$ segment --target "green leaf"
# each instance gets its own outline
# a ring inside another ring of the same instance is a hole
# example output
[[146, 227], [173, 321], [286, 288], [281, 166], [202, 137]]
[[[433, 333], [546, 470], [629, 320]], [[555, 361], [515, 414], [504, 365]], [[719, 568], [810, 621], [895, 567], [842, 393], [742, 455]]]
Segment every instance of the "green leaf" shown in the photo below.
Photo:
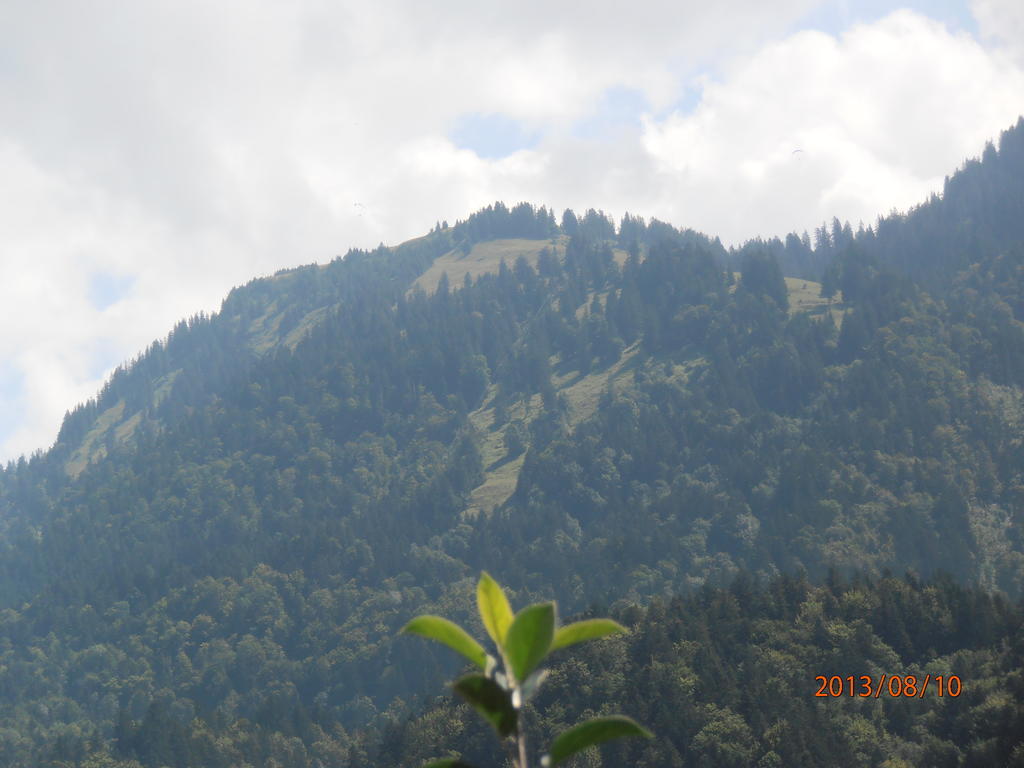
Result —
[[488, 633], [499, 649], [503, 649], [507, 632], [513, 620], [513, 614], [509, 602], [500, 585], [486, 572], [482, 572], [477, 588], [477, 600], [480, 616]]
[[441, 617], [430, 615], [422, 615], [413, 619], [401, 629], [401, 633], [417, 635], [441, 642], [462, 655], [475, 664], [481, 669], [485, 669], [487, 664], [487, 655], [482, 646], [460, 627], [452, 622]]
[[528, 606], [521, 610], [515, 617], [506, 635], [505, 652], [512, 672], [517, 682], [524, 681], [530, 673], [548, 653], [554, 636], [555, 614], [555, 604], [550, 602]]
[[457, 758], [449, 757], [433, 760], [421, 767], [424, 768], [474, 768], [469, 764]]
[[551, 647], [552, 651], [584, 641], [598, 638], [616, 633], [623, 633], [627, 631], [621, 624], [609, 619], [591, 619], [570, 624], [559, 628], [556, 633]]
[[502, 738], [516, 732], [518, 714], [512, 704], [511, 695], [493, 680], [482, 675], [470, 675], [460, 679], [454, 683], [453, 688], [461, 696], [492, 724]]
[[562, 762], [572, 755], [586, 748], [608, 740], [629, 736], [649, 738], [653, 735], [630, 718], [619, 715], [595, 718], [580, 724], [559, 735], [551, 745], [550, 754], [550, 764], [554, 766]]

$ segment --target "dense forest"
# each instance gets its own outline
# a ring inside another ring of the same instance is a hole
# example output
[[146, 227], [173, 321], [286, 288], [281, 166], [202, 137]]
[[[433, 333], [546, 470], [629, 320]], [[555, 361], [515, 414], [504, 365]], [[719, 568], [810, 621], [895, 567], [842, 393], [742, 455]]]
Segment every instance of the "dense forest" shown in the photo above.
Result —
[[[608, 765], [1024, 765], [1020, 628], [1024, 563], [1024, 121], [947, 180], [942, 195], [856, 231], [837, 221], [814, 232], [726, 249], [713, 237], [628, 215], [616, 225], [604, 214], [496, 204], [414, 241], [276, 275], [233, 290], [216, 315], [192, 317], [116, 372], [96, 398], [68, 413], [54, 447], [0, 471], [0, 765], [282, 766], [405, 765], [443, 751], [464, 751], [486, 765], [485, 741], [462, 710], [431, 698], [457, 670], [450, 657], [395, 633], [412, 615], [430, 611], [472, 624], [471, 584], [484, 566], [524, 600], [556, 598], [564, 615], [609, 610], [634, 631], [567, 655], [537, 702], [537, 722], [548, 731], [605, 704], [643, 719], [659, 739], [607, 748]], [[815, 698], [815, 675], [958, 675], [962, 696]]]

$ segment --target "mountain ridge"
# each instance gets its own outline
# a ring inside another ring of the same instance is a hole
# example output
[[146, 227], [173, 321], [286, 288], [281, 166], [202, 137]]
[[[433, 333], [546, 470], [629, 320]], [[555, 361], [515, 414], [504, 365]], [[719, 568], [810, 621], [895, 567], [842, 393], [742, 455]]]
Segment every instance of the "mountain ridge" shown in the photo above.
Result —
[[[950, 178], [945, 195], [857, 234], [836, 222], [810, 239], [752, 241], [730, 252], [705, 235], [626, 215], [618, 227], [597, 211], [555, 219], [545, 207], [495, 205], [408, 243], [280, 273], [231, 291], [218, 314], [193, 317], [112, 377], [97, 398], [68, 414], [54, 448], [0, 471], [0, 683], [0, 728], [12, 734], [10, 764], [29, 764], [67, 735], [108, 745], [148, 721], [170, 731], [195, 719], [222, 736], [243, 721], [288, 734], [287, 712], [314, 712], [319, 733], [299, 741], [352, 746], [338, 729], [359, 729], [452, 673], [442, 656], [394, 640], [394, 632], [414, 613], [433, 612], [471, 623], [473, 575], [482, 567], [500, 574], [519, 600], [557, 598], [567, 614], [601, 603], [617, 607], [730, 583], [745, 573], [762, 585], [791, 572], [822, 581], [831, 573], [950, 572], [957, 580], [1018, 596], [1024, 584], [1020, 423], [1024, 417], [1024, 248], [1015, 211], [1024, 211], [1024, 123], [1017, 123], [994, 148]], [[429, 270], [469, 262], [462, 281]], [[135, 757], [159, 767], [159, 758], [133, 746]]]

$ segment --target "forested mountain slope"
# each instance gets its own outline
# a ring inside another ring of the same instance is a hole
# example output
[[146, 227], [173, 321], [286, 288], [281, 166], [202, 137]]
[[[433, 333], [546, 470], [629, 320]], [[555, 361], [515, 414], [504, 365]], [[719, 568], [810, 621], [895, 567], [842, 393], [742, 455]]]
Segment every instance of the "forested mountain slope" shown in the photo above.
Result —
[[[232, 292], [218, 314], [191, 319], [115, 375], [96, 400], [69, 413], [54, 448], [0, 473], [0, 765], [29, 765], [107, 743], [148, 765], [189, 763], [148, 752], [138, 728], [204, 730], [212, 744], [257, 722], [264, 730], [250, 763], [292, 748], [294, 765], [343, 763], [360, 738], [349, 732], [435, 685], [454, 670], [394, 631], [413, 614], [428, 611], [467, 621], [472, 580], [484, 565], [525, 598], [557, 597], [564, 613], [730, 582], [740, 570], [763, 580], [785, 571], [819, 579], [829, 570], [947, 572], [957, 579], [1018, 597], [1024, 585], [1022, 420], [1024, 416], [1024, 122], [948, 180], [944, 195], [857, 234], [838, 224], [807, 238], [752, 243], [730, 252], [706, 236], [627, 216], [617, 228], [597, 211], [556, 221], [548, 210], [498, 204], [417, 240], [258, 280]], [[298, 712], [313, 726], [285, 725]]]
[[[742, 576], [725, 588], [702, 588], [684, 599], [656, 600], [644, 611], [632, 605], [616, 613], [631, 633], [563, 654], [544, 688], [527, 710], [531, 731], [541, 743], [594, 712], [628, 711], [657, 733], [651, 742], [627, 740], [604, 747], [605, 763], [580, 763], [648, 768], [675, 766], [727, 768], [914, 766], [1019, 766], [1024, 755], [1024, 613], [979, 590], [960, 588], [945, 577], [926, 584], [912, 578], [844, 581], [832, 574], [820, 588], [784, 575], [759, 586]], [[472, 765], [501, 765], [501, 756], [489, 729], [471, 709], [447, 696], [381, 730], [377, 743], [363, 747], [372, 763], [383, 768], [419, 765], [438, 755], [457, 754]]]

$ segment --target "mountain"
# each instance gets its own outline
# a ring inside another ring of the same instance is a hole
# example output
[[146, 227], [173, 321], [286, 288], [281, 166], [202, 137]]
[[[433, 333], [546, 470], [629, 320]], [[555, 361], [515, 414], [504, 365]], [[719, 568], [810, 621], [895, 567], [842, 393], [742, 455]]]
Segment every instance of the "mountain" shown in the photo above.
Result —
[[[388, 765], [375, 740], [417, 712], [419, 698], [455, 672], [449, 658], [394, 634], [410, 616], [432, 611], [471, 625], [472, 584], [482, 567], [494, 572], [522, 600], [556, 597], [566, 616], [603, 604], [621, 615], [664, 595], [723, 594], [740, 578], [764, 590], [794, 575], [818, 584], [835, 573], [890, 585], [889, 572], [971, 586], [961, 602], [983, 605], [987, 591], [1016, 598], [1024, 592], [1022, 417], [1024, 413], [1024, 121], [948, 179], [943, 194], [856, 233], [837, 222], [809, 237], [754, 241], [732, 251], [700, 233], [626, 215], [617, 227], [599, 211], [573, 214], [499, 203], [411, 242], [282, 273], [233, 290], [216, 315], [192, 317], [115, 374], [95, 399], [67, 414], [54, 447], [0, 472], [0, 765], [139, 760], [144, 765]], [[1003, 608], [979, 610], [993, 620], [941, 646], [898, 642], [875, 625], [896, 659], [923, 665], [971, 648], [996, 655], [1020, 619]], [[1005, 713], [1014, 696], [991, 662], [982, 710]], [[751, 701], [731, 708], [761, 745], [772, 722]], [[881, 723], [918, 745], [905, 760], [932, 760], [898, 706]], [[826, 651], [845, 640], [826, 628], [795, 639]], [[973, 754], [968, 728], [941, 732], [964, 761]], [[689, 736], [680, 736], [680, 765], [698, 765]], [[785, 610], [816, 601], [809, 591]]]

